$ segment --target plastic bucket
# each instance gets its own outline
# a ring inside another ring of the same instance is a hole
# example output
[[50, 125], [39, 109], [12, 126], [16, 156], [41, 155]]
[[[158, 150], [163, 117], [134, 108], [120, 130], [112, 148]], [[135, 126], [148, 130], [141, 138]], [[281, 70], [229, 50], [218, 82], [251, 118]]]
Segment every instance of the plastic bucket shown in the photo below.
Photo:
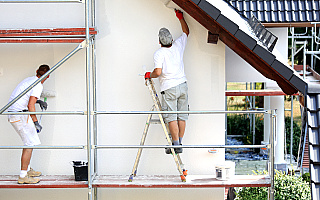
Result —
[[72, 164], [74, 168], [74, 171], [75, 181], [88, 181], [88, 162], [82, 161], [72, 161]]
[[235, 173], [235, 163], [231, 161], [226, 161], [218, 165], [216, 165], [216, 179], [221, 180], [225, 180], [229, 179], [233, 177]]

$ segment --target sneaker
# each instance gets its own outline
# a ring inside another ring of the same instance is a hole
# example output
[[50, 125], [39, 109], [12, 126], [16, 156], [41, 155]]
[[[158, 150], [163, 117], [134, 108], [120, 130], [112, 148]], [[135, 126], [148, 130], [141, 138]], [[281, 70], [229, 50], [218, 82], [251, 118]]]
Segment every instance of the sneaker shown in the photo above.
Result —
[[41, 176], [42, 173], [38, 171], [34, 171], [31, 167], [30, 170], [27, 172], [28, 176], [32, 177], [36, 177]]
[[[183, 152], [182, 148], [174, 148], [175, 153], [178, 154]], [[167, 154], [171, 154], [171, 148], [165, 148], [165, 153]], [[182, 145], [181, 143], [180, 146]]]
[[28, 175], [27, 175], [23, 178], [19, 177], [18, 182], [20, 184], [35, 184], [40, 182], [40, 179], [36, 178], [33, 178]]

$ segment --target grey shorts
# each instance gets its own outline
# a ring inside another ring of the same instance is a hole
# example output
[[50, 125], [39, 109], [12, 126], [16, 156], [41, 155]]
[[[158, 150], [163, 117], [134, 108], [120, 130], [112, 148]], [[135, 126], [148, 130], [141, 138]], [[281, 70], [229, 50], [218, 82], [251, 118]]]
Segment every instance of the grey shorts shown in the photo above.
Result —
[[[162, 97], [162, 110], [165, 111], [187, 111], [189, 110], [188, 99], [188, 87], [186, 82], [185, 82], [183, 83], [182, 83], [177, 86], [170, 88], [169, 89], [162, 92], [161, 91]], [[188, 114], [163, 114], [163, 117], [166, 123], [170, 123], [169, 122], [178, 120], [179, 121], [186, 121], [188, 118]]]

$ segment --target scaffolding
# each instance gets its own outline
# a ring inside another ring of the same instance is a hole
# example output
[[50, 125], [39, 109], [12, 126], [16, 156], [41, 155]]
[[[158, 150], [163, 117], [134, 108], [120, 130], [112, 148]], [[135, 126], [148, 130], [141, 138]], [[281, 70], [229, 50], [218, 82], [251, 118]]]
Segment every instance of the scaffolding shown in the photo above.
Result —
[[[274, 141], [276, 117], [276, 111], [272, 110], [264, 111], [175, 111], [97, 111], [96, 68], [95, 41], [95, 36], [96, 32], [95, 28], [95, 0], [23, 0], [0, 0], [0, 3], [49, 3], [76, 2], [85, 4], [85, 28], [75, 29], [64, 29], [60, 32], [56, 29], [42, 30], [39, 38], [32, 38], [34, 31], [26, 30], [4, 31], [0, 32], [0, 43], [80, 43], [76, 48], [55, 65], [45, 74], [19, 95], [0, 110], [0, 115], [12, 115], [16, 114], [23, 115], [35, 114], [48, 115], [78, 115], [86, 117], [87, 131], [87, 141], [86, 145], [66, 146], [34, 146], [33, 149], [78, 149], [87, 151], [88, 167], [88, 181], [84, 182], [78, 182], [71, 180], [69, 176], [64, 180], [62, 184], [56, 185], [45, 184], [13, 185], [0, 184], [1, 188], [88, 188], [88, 200], [97, 199], [97, 189], [105, 187], [134, 187], [138, 188], [145, 187], [150, 188], [150, 184], [143, 182], [147, 179], [143, 178], [140, 183], [137, 178], [135, 182], [131, 183], [128, 182], [128, 177], [122, 178], [116, 177], [116, 181], [111, 177], [98, 174], [97, 167], [98, 163], [97, 156], [99, 149], [122, 149], [161, 148], [173, 148], [173, 146], [163, 145], [97, 145], [97, 115], [132, 115], [143, 114], [147, 115], [152, 114], [171, 114], [175, 113], [180, 114], [236, 114], [240, 113], [253, 114], [261, 113], [270, 115], [271, 124], [270, 145], [264, 145], [185, 145], [181, 146], [184, 148], [269, 148], [269, 175], [252, 179], [245, 182], [236, 182], [232, 180], [220, 183], [210, 181], [203, 183], [195, 183], [191, 181], [186, 183], [168, 183], [169, 177], [164, 177], [164, 182], [153, 183], [153, 187], [191, 188], [212, 187], [269, 187], [269, 199], [274, 200]], [[82, 49], [86, 49], [86, 111], [44, 112], [5, 112], [9, 107], [41, 81], [56, 70], [66, 61], [75, 54]], [[23, 146], [0, 146], [0, 149], [23, 149], [29, 147]], [[16, 39], [23, 36], [22, 40]], [[153, 181], [155, 179], [148, 177]], [[77, 38], [73, 37], [77, 34]]]
[[[320, 54], [319, 46], [320, 42], [320, 32], [317, 33], [317, 28], [320, 22], [313, 22], [311, 29], [311, 36], [309, 33], [309, 28], [305, 26], [305, 33], [296, 33], [294, 27], [291, 27], [290, 30], [291, 36], [288, 37], [291, 39], [291, 58], [292, 68], [295, 68], [294, 60], [296, 55], [302, 51], [303, 58], [303, 64], [296, 69], [302, 75], [303, 79], [309, 82], [315, 83], [319, 83], [319, 78], [315, 71], [315, 67], [317, 62], [320, 58], [317, 54]], [[300, 170], [303, 175], [303, 165], [304, 167], [303, 161], [308, 157], [304, 153], [306, 149], [306, 135], [301, 134], [302, 139], [300, 139], [298, 156], [297, 161], [300, 166]], [[292, 156], [293, 132], [293, 119], [291, 116], [291, 132], [290, 139], [291, 143], [290, 148], [290, 160]], [[317, 77], [313, 80], [307, 80], [309, 74]], [[307, 56], [310, 55], [310, 67], [307, 66]], [[309, 42], [307, 41], [311, 39], [311, 43], [309, 45], [311, 49], [309, 50], [307, 46]], [[303, 118], [303, 112], [301, 108], [301, 114]], [[302, 133], [306, 131], [302, 131]], [[291, 103], [292, 105], [292, 100]], [[292, 109], [291, 112], [292, 114]]]

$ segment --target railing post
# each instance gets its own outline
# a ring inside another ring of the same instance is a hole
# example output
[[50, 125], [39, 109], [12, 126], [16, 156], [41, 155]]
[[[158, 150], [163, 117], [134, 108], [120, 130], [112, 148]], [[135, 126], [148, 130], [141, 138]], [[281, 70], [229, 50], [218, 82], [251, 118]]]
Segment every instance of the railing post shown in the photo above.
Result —
[[93, 167], [92, 164], [92, 154], [91, 156], [92, 148], [92, 122], [91, 117], [92, 113], [91, 102], [92, 104], [91, 93], [91, 46], [89, 29], [90, 19], [90, 8], [91, 0], [86, 0], [85, 3], [85, 17], [86, 39], [87, 43], [86, 50], [86, 88], [87, 110], [87, 148], [88, 170], [88, 200], [92, 200], [94, 195], [95, 190], [92, 190], [92, 183], [93, 179], [92, 172]]
[[272, 110], [270, 115], [271, 123], [271, 130], [270, 139], [270, 143], [269, 148], [270, 146], [270, 152], [269, 156], [270, 158], [269, 173], [271, 181], [271, 185], [268, 192], [269, 200], [274, 200], [274, 178], [275, 174], [274, 163], [274, 140], [276, 133], [276, 110]]

